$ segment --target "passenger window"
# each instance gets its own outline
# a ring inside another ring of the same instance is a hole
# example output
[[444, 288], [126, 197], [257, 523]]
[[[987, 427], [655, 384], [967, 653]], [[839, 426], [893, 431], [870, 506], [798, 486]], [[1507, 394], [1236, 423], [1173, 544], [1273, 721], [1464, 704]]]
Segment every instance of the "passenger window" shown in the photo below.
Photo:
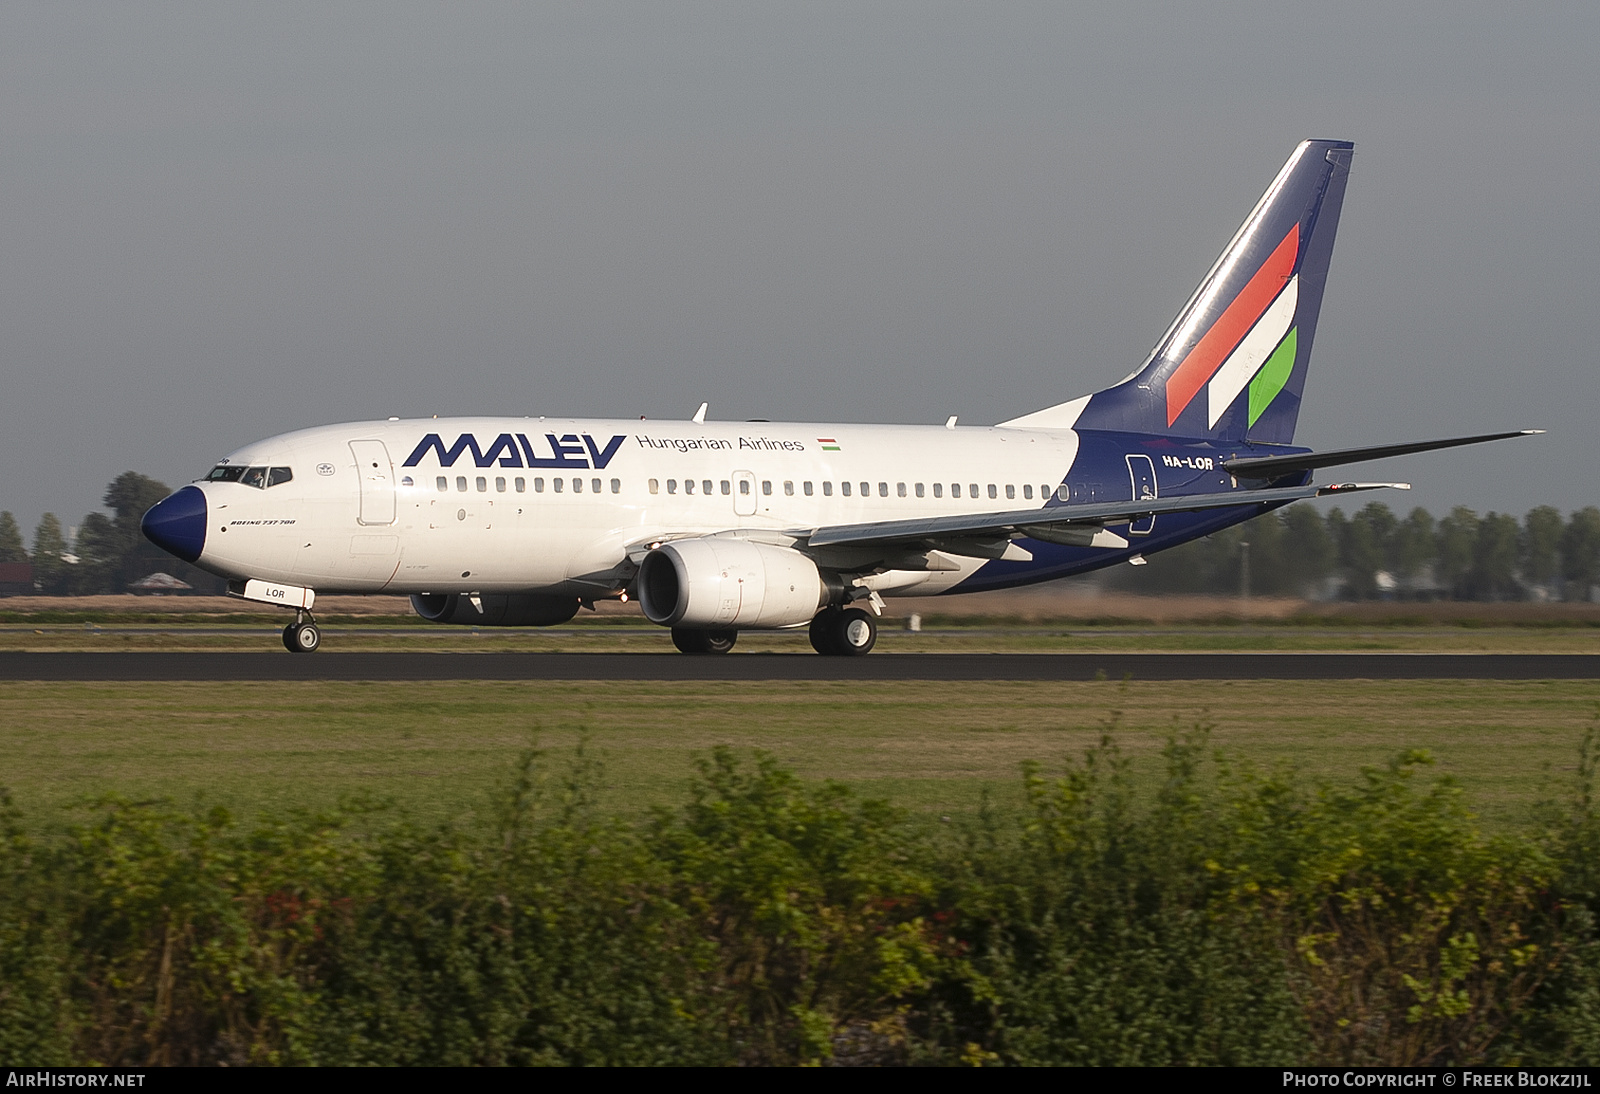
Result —
[[267, 484], [269, 488], [292, 480], [293, 477], [291, 468], [285, 467], [274, 467], [269, 469]]
[[565, 480], [561, 478], [552, 478], [551, 482], [553, 493], [563, 493]]
[[1058, 499], [1062, 501], [1069, 501], [1069, 489], [1067, 484], [1063, 483], [1056, 487], [1056, 494]]
[[467, 489], [467, 479], [463, 476], [458, 476], [456, 479], [456, 488], [458, 492], [465, 492]]
[[959, 483], [952, 483], [950, 487], [951, 495], [952, 498], [957, 498], [961, 497], [961, 487]]
[[688, 495], [693, 495], [695, 492], [695, 480], [684, 480], [684, 492]]
[[448, 492], [448, 479], [444, 476], [440, 476], [436, 478], [436, 484], [438, 492]]
[[745, 479], [741, 479], [739, 482], [739, 492], [741, 496], [748, 496], [751, 492], [750, 487], [751, 485], [749, 480]]
[[1025, 500], [1031, 500], [1033, 497], [1033, 488], [1031, 484], [1024, 484], [1023, 489], [1023, 495]]
[[943, 494], [943, 484], [939, 483], [935, 483], [932, 488], [934, 498], [942, 498]]
[[655, 495], [659, 493], [659, 480], [652, 478], [648, 480], [648, 490], [650, 494]]
[[822, 490], [823, 496], [832, 496], [833, 492], [833, 485], [831, 481], [824, 481], [822, 484]]
[[969, 484], [969, 496], [975, 499], [979, 498], [979, 487], [977, 483]]
[[862, 482], [860, 485], [860, 490], [861, 496], [865, 497], [870, 496], [871, 491], [869, 482]]
[[924, 484], [919, 482], [915, 484], [915, 495], [917, 498], [921, 498], [925, 497], [925, 488]]
[[526, 479], [522, 477], [516, 477], [514, 480], [514, 488], [517, 493], [522, 493], [526, 492]]
[[591, 480], [590, 486], [591, 488], [591, 492], [597, 494], [602, 493], [603, 485], [601, 480], [597, 478]]
[[677, 490], [677, 481], [674, 479], [667, 479], [667, 492], [670, 496], [676, 494]]
[[987, 489], [987, 494], [990, 499], [998, 499], [998, 493], [996, 484], [988, 484]]
[[583, 479], [574, 477], [572, 480], [572, 491], [575, 493], [581, 493], [583, 490]]
[[503, 477], [496, 477], [495, 482], [496, 491], [501, 493], [506, 492], [507, 486], [507, 480]]
[[852, 484], [847, 481], [840, 483], [841, 495], [847, 497], [851, 496], [852, 488]]
[[784, 492], [785, 496], [794, 496], [794, 485], [793, 481], [787, 480], [784, 483]]
[[476, 488], [478, 492], [487, 492], [488, 487], [486, 477], [478, 476], [475, 481]]
[[[879, 497], [888, 497], [889, 495], [888, 484], [885, 482], [878, 483]], [[903, 496], [904, 491], [903, 486], [901, 492]]]
[[769, 480], [763, 480], [762, 485], [762, 494], [769, 497], [772, 493], [772, 482]]
[[264, 488], [267, 468], [262, 467], [249, 467], [240, 480], [243, 485], [259, 488]]
[[611, 492], [614, 494], [620, 494], [621, 486], [620, 479], [613, 478], [611, 481]]
[[720, 493], [724, 496], [729, 496], [731, 493], [731, 485], [729, 480], [720, 480]]
[[809, 481], [804, 481], [802, 487], [804, 495], [808, 497], [813, 496], [813, 483]]
[[[702, 485], [702, 493], [705, 495], [711, 495], [713, 492], [713, 484], [712, 480], [703, 480]], [[726, 484], [724, 484], [724, 493], [727, 493]]]
[[545, 480], [541, 477], [535, 477], [533, 480], [533, 486], [534, 492], [539, 493], [544, 492], [545, 486]]
[[907, 496], [907, 487], [905, 483], [902, 482], [897, 484], [897, 496], [903, 498]]
[[1007, 499], [1010, 500], [1015, 499], [1016, 495], [1016, 490], [1015, 486], [1008, 483], [1005, 489]]

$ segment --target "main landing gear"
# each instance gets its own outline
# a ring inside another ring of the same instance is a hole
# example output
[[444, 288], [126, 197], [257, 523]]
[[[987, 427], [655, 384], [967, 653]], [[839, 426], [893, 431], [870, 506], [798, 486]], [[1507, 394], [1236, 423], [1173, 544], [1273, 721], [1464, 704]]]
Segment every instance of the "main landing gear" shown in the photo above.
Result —
[[[876, 621], [870, 613], [858, 608], [829, 607], [818, 613], [809, 625], [809, 638], [814, 649], [821, 655], [853, 657], [864, 656], [874, 648], [877, 635]], [[672, 644], [681, 652], [687, 654], [725, 654], [733, 648], [738, 636], [737, 630], [686, 628], [671, 629]], [[284, 641], [289, 642], [289, 633], [286, 629]]]
[[735, 630], [721, 630], [678, 628], [671, 629], [672, 642], [679, 651], [686, 654], [725, 654], [732, 649], [739, 633]]
[[313, 652], [320, 647], [320, 631], [314, 620], [307, 613], [297, 613], [295, 621], [287, 625], [282, 632], [283, 644], [292, 653], [308, 653]]
[[863, 656], [873, 649], [876, 639], [876, 622], [871, 614], [859, 608], [830, 608], [819, 613], [810, 623], [809, 636], [813, 648], [820, 654], [827, 656]]

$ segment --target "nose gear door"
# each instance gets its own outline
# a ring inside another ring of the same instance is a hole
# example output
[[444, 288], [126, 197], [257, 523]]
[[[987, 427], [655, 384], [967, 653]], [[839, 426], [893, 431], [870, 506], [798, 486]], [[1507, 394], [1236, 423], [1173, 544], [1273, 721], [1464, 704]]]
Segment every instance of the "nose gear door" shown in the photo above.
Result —
[[348, 444], [355, 457], [360, 492], [359, 525], [392, 525], [396, 518], [396, 503], [392, 464], [385, 445], [381, 440], [355, 440]]

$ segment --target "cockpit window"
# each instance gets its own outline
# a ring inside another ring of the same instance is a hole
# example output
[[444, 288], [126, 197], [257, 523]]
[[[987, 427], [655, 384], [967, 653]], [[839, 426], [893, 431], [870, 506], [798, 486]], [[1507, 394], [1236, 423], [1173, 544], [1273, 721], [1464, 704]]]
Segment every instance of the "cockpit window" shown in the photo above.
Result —
[[238, 482], [244, 485], [263, 489], [291, 481], [293, 477], [292, 469], [288, 467], [251, 467], [223, 464], [215, 467], [206, 477], [205, 481], [218, 482]]

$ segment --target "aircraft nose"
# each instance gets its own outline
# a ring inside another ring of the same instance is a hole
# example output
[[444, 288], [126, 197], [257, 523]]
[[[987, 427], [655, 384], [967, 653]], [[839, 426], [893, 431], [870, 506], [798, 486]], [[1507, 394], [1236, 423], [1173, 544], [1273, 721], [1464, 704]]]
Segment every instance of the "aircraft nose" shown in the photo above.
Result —
[[207, 504], [205, 494], [193, 485], [182, 488], [151, 507], [142, 518], [141, 529], [146, 538], [171, 554], [191, 563], [197, 561], [204, 548], [207, 524]]

